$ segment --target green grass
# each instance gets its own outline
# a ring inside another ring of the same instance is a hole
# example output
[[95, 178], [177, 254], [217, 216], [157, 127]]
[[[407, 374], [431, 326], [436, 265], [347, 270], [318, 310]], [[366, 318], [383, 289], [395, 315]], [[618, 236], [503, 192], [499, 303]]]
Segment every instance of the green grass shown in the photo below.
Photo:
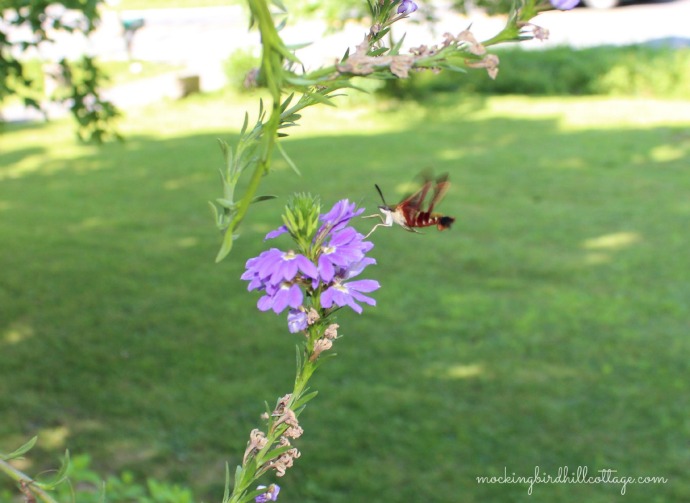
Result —
[[190, 484], [203, 501], [221, 501], [225, 460], [236, 465], [263, 408], [289, 389], [298, 338], [287, 333], [284, 318], [255, 311], [256, 298], [239, 279], [245, 260], [264, 249], [263, 234], [278, 225], [281, 205], [295, 189], [320, 193], [327, 205], [344, 196], [375, 209], [375, 181], [393, 201], [423, 167], [450, 172], [453, 186], [439, 209], [458, 218], [451, 232], [416, 235], [397, 229], [380, 229], [373, 236], [378, 264], [367, 271], [382, 284], [376, 309], [339, 315], [338, 357], [320, 369], [312, 385], [321, 392], [301, 417], [305, 435], [298, 442], [303, 454], [282, 482], [281, 502], [610, 502], [621, 498], [619, 485], [553, 484], [536, 486], [531, 497], [521, 484], [477, 484], [476, 477], [514, 473], [519, 476], [587, 465], [590, 473], [609, 467], [622, 476], [665, 476], [664, 485], [628, 485], [626, 502], [678, 502], [690, 500], [689, 462], [690, 272], [688, 265], [690, 126], [689, 103], [633, 100], [440, 97], [426, 108], [409, 103], [371, 112], [345, 107], [306, 114], [305, 125], [284, 143], [305, 176], [298, 178], [280, 161], [261, 189], [282, 199], [253, 207], [229, 261], [212, 264], [220, 242], [205, 202], [220, 195], [216, 169], [223, 164], [215, 138], [233, 139], [244, 105], [225, 95], [153, 107], [132, 114], [123, 126], [128, 142], [99, 148], [75, 145], [70, 122], [36, 126], [5, 126], [0, 139], [0, 451], [9, 451], [37, 433], [40, 441], [24, 468], [33, 473], [54, 465], [61, 451], [89, 452], [102, 473], [124, 470]]

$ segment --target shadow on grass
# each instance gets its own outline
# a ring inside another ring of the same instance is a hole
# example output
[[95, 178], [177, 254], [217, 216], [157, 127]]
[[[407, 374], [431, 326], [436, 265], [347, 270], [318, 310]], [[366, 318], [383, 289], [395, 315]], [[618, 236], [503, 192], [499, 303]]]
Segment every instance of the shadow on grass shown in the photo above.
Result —
[[[515, 472], [519, 476], [532, 476], [536, 465], [555, 476], [559, 466], [588, 466], [591, 473], [609, 467], [624, 476], [663, 475], [673, 482], [627, 488], [630, 501], [677, 500], [690, 497], [690, 485], [682, 478], [688, 457], [687, 321], [690, 278], [686, 263], [690, 142], [680, 128], [608, 129], [562, 132], [556, 119], [489, 118], [438, 109], [390, 133], [292, 138], [284, 144], [305, 176], [297, 179], [281, 161], [261, 189], [282, 199], [253, 208], [231, 258], [219, 266], [212, 263], [219, 240], [205, 204], [220, 193], [216, 169], [223, 164], [214, 133], [160, 140], [132, 135], [124, 145], [111, 145], [66, 159], [44, 159], [39, 167], [2, 182], [0, 190], [0, 259], [3, 265], [0, 304], [0, 450], [9, 451], [37, 433], [40, 447], [31, 457], [38, 472], [68, 446], [73, 453], [90, 452], [101, 470], [132, 469], [145, 476], [170, 477], [192, 485], [209, 501], [220, 499], [225, 460], [236, 463], [264, 405], [285, 393], [291, 379], [295, 338], [286, 334], [284, 318], [255, 312], [256, 297], [238, 280], [245, 260], [264, 248], [263, 234], [280, 224], [278, 213], [287, 195], [300, 189], [320, 194], [327, 205], [344, 196], [371, 208], [379, 203], [372, 184], [379, 183], [393, 200], [423, 167], [449, 172], [454, 185], [439, 209], [458, 218], [452, 232], [415, 235], [387, 228], [373, 234], [378, 265], [368, 273], [382, 283], [377, 306], [360, 317], [342, 312], [338, 357], [322, 369], [314, 384], [322, 393], [302, 418], [306, 434], [299, 442], [304, 454], [287, 478], [285, 501], [382, 501], [380, 489], [395, 487], [385, 501], [609, 501], [621, 486], [544, 484], [530, 500], [526, 484], [477, 484], [475, 477]], [[0, 154], [5, 169], [29, 154], [41, 155], [39, 146]]]

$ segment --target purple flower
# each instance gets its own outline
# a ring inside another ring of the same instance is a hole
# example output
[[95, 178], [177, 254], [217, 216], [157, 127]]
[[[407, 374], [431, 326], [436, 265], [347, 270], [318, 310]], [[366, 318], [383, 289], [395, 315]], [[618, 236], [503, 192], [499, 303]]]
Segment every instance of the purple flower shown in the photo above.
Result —
[[278, 495], [280, 491], [280, 486], [276, 484], [272, 484], [268, 487], [261, 485], [257, 486], [257, 489], [269, 489], [265, 492], [255, 497], [255, 503], [265, 503], [271, 501], [277, 501]]
[[576, 7], [580, 2], [580, 0], [550, 0], [551, 5], [555, 8], [561, 10], [570, 10]]
[[317, 267], [304, 256], [291, 251], [285, 252], [275, 248], [263, 252], [257, 257], [248, 260], [246, 264], [246, 270], [240, 278], [249, 281], [248, 290], [264, 290], [266, 294], [257, 301], [258, 310], [265, 311], [271, 309], [276, 313], [282, 312], [286, 307], [297, 308], [302, 304], [303, 292], [294, 279], [301, 273], [304, 277], [314, 280], [318, 278]]
[[330, 235], [330, 239], [327, 243], [323, 245], [318, 260], [318, 269], [319, 277], [326, 283], [330, 282], [334, 277], [336, 273], [336, 268], [347, 269], [353, 264], [362, 260], [367, 252], [373, 248], [373, 243], [364, 241], [364, 236], [351, 227], [347, 227]]
[[324, 227], [329, 227], [331, 231], [338, 231], [346, 226], [350, 219], [361, 214], [364, 210], [364, 208], [356, 209], [356, 203], [350, 203], [348, 199], [337, 201], [329, 212], [320, 216], [320, 220], [324, 223]]
[[416, 11], [418, 7], [416, 3], [410, 0], [402, 0], [397, 10], [397, 14], [406, 14], [404, 15], [410, 14]]
[[246, 264], [246, 270], [241, 277], [241, 279], [250, 281], [248, 290], [260, 289], [267, 284], [276, 286], [284, 281], [292, 281], [300, 271], [305, 276], [314, 279], [318, 277], [318, 272], [314, 264], [301, 254], [297, 254], [291, 251], [285, 252], [275, 248], [271, 249], [263, 252], [257, 257], [248, 260]]
[[297, 284], [293, 284], [286, 282], [282, 282], [277, 288], [270, 284], [266, 290], [266, 295], [262, 296], [257, 303], [257, 306], [260, 311], [266, 311], [271, 309], [277, 314], [283, 311], [286, 307], [297, 308], [302, 304], [303, 296], [301, 288]]
[[273, 239], [281, 235], [289, 232], [286, 226], [284, 225], [283, 225], [278, 228], [270, 232], [265, 236], [264, 241], [271, 239]]
[[363, 294], [371, 292], [381, 287], [376, 280], [358, 280], [353, 282], [344, 283], [337, 281], [330, 287], [321, 294], [321, 303], [323, 307], [329, 308], [335, 305], [341, 307], [348, 306], [358, 313], [362, 313], [362, 307], [355, 302], [362, 302], [372, 306], [377, 305], [375, 300]]
[[291, 309], [288, 314], [288, 328], [291, 333], [297, 333], [302, 331], [306, 329], [308, 324], [307, 319], [307, 313], [299, 309]]

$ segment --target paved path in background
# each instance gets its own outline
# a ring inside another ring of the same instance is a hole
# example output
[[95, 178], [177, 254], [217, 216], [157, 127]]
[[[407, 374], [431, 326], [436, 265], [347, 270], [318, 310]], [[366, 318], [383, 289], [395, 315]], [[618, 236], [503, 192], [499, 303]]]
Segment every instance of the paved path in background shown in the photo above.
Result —
[[[186, 68], [185, 72], [200, 75], [202, 90], [214, 90], [224, 85], [223, 61], [238, 49], [255, 49], [258, 54], [259, 38], [257, 32], [247, 32], [247, 14], [241, 6], [115, 12], [111, 10], [104, 11], [99, 29], [88, 39], [80, 35], [59, 34], [55, 44], [42, 49], [41, 56], [46, 58], [77, 57], [85, 52], [106, 60], [122, 60], [127, 58], [121, 25], [123, 19], [143, 18], [146, 25], [135, 34], [132, 47], [133, 59], [183, 64]], [[531, 41], [522, 45], [531, 48], [565, 45], [580, 47], [608, 44], [651, 43], [668, 39], [679, 45], [690, 45], [690, 0], [675, 0], [633, 4], [609, 10], [596, 10], [581, 8], [566, 12], [553, 11], [540, 14], [534, 22], [552, 32], [547, 42]], [[288, 25], [281, 33], [287, 43], [315, 42], [298, 53], [308, 70], [331, 63], [342, 55], [347, 47], [353, 49], [363, 38], [366, 27], [349, 22], [340, 33], [327, 35], [325, 25], [318, 21], [301, 21], [295, 26]], [[481, 39], [490, 37], [502, 28], [504, 20], [475, 13], [467, 18], [443, 9], [439, 9], [440, 21], [432, 32], [428, 26], [412, 23], [396, 27], [399, 33], [407, 32], [406, 45], [413, 46], [442, 40], [443, 32], [458, 33], [472, 23], [472, 31]], [[137, 106], [174, 95], [176, 86], [176, 74], [171, 74], [125, 85], [105, 94], [121, 107]], [[5, 110], [6, 119], [22, 119], [13, 115]]]

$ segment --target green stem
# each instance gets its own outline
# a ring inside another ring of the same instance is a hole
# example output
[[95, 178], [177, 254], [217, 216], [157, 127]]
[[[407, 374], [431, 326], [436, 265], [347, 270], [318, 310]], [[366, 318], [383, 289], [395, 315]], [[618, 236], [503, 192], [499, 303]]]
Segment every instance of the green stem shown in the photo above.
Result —
[[54, 499], [48, 493], [37, 485], [34, 480], [19, 470], [15, 468], [5, 461], [0, 459], [0, 470], [6, 473], [12, 479], [19, 483], [23, 483], [28, 487], [32, 494], [37, 496], [46, 503], [59, 503]]
[[[272, 419], [266, 436], [267, 442], [265, 447], [255, 455], [249, 458], [249, 462], [241, 467], [243, 473], [238, 479], [246, 482], [234, 487], [228, 503], [239, 503], [243, 500], [249, 488], [266, 470], [261, 470], [261, 466], [269, 460], [265, 458], [278, 441], [283, 430], [272, 428], [272, 422], [276, 419]], [[307, 350], [303, 356], [301, 366], [297, 368], [296, 373], [295, 381], [291, 395], [291, 399], [287, 405], [290, 409], [294, 403], [299, 400], [307, 387], [308, 382], [312, 375], [315, 369], [314, 362], [309, 360], [309, 351]], [[314, 335], [310, 328], [310, 341]], [[246, 473], [246, 470], [252, 470], [252, 473]]]
[[223, 245], [216, 258], [216, 262], [220, 262], [231, 250], [235, 232], [246, 215], [250, 204], [254, 198], [260, 184], [261, 178], [269, 172], [278, 129], [280, 125], [280, 101], [283, 83], [282, 72], [282, 60], [285, 53], [284, 45], [277, 32], [267, 4], [265, 0], [248, 0], [249, 7], [258, 24], [262, 42], [262, 59], [261, 68], [272, 97], [272, 108], [270, 117], [257, 134], [261, 134], [261, 152], [259, 160], [255, 166], [252, 177], [244, 195], [238, 204], [237, 211], [230, 222], [225, 232]]

